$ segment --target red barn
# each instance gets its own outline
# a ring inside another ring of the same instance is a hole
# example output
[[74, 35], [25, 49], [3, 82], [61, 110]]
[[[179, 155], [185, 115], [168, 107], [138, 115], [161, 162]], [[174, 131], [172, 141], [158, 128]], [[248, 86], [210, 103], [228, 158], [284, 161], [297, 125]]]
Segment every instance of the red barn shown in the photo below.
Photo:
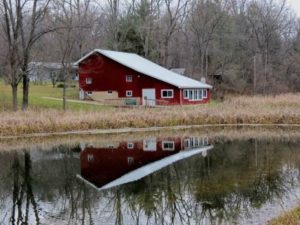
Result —
[[182, 104], [192, 104], [207, 103], [210, 99], [212, 86], [176, 73], [160, 66], [136, 54], [98, 49], [96, 49], [91, 52], [76, 62], [75, 64], [79, 66], [79, 76], [80, 98], [84, 100], [87, 95], [94, 100], [121, 100], [128, 104], [159, 105]]

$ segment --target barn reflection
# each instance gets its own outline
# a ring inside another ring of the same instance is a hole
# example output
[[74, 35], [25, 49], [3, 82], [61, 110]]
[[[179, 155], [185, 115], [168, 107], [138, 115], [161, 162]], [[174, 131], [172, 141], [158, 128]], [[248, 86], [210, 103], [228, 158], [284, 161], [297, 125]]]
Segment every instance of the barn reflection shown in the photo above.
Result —
[[78, 175], [79, 178], [93, 186], [100, 189], [105, 189], [138, 180], [167, 166], [173, 163], [192, 156], [199, 154], [206, 156], [208, 150], [212, 149], [209, 139], [205, 137], [171, 137], [163, 138], [157, 137], [155, 138], [147, 138], [137, 141], [125, 141], [116, 143], [106, 144], [102, 146], [89, 146], [83, 147], [80, 157], [81, 165], [81, 175]]

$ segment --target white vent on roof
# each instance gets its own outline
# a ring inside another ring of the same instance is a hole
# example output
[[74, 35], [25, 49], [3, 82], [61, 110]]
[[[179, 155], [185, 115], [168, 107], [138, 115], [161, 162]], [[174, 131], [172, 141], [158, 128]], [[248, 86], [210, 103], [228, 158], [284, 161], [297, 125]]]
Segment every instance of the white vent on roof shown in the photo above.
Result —
[[206, 78], [205, 77], [201, 77], [201, 80], [200, 81], [205, 84], [206, 82]]

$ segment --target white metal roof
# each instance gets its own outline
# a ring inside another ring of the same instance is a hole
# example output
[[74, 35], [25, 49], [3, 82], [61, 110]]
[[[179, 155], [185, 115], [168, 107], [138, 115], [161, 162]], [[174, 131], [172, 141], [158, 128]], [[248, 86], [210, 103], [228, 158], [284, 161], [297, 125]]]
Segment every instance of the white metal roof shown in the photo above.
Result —
[[207, 88], [211, 90], [212, 86], [190, 78], [173, 72], [138, 55], [133, 53], [129, 53], [99, 49], [95, 49], [88, 54], [83, 57], [76, 62], [75, 61], [75, 65], [77, 65], [84, 60], [94, 53], [98, 53], [103, 55], [121, 64], [138, 72], [173, 85], [179, 88]]

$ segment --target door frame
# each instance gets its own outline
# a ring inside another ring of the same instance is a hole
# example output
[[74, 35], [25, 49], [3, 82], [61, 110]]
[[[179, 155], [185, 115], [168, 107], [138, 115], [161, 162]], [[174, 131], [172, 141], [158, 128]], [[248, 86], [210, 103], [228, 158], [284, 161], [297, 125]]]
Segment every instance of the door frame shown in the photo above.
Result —
[[[156, 89], [154, 88], [144, 88], [146, 89], [142, 89], [142, 105], [151, 106], [155, 106], [156, 104]], [[148, 91], [146, 90], [150, 91], [148, 90], [154, 91], [154, 99], [148, 100], [145, 99], [146, 96], [144, 96], [144, 91]]]

